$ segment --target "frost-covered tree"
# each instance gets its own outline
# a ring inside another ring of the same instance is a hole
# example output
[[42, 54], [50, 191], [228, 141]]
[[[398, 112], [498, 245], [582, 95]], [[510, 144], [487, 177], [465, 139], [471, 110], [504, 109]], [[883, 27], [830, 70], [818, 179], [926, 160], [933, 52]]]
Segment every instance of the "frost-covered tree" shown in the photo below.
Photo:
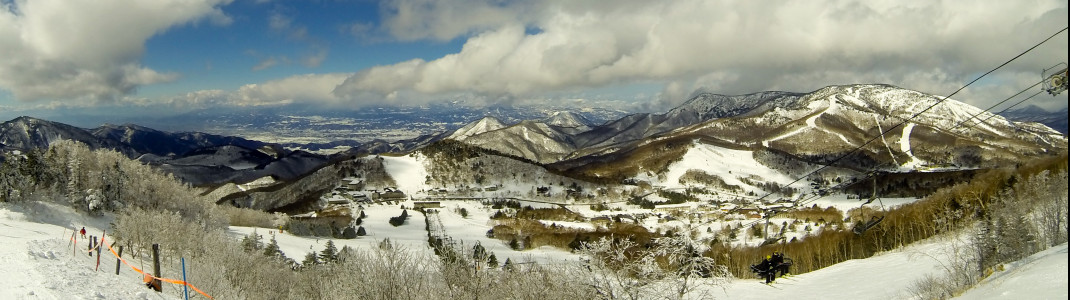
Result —
[[321, 261], [325, 263], [335, 262], [338, 257], [338, 251], [335, 245], [332, 240], [328, 240], [324, 248], [321, 252], [319, 256]]
[[585, 243], [579, 252], [589, 257], [585, 267], [591, 272], [586, 276], [580, 277], [602, 297], [612, 299], [642, 299], [651, 298], [682, 299], [686, 297], [696, 297], [692, 293], [706, 290], [699, 287], [725, 284], [731, 275], [725, 266], [717, 265], [712, 258], [701, 255], [700, 243], [690, 238], [688, 234], [680, 234], [673, 237], [664, 237], [656, 240], [649, 250], [627, 239], [617, 239], [603, 238], [593, 242]]
[[269, 242], [265, 245], [263, 249], [263, 253], [265, 256], [274, 257], [285, 259], [285, 255], [281, 250], [278, 244], [274, 233], [271, 233], [271, 237]]
[[322, 263], [318, 255], [314, 252], [311, 252], [307, 253], [304, 259], [301, 263], [303, 267], [308, 267], [320, 264]]
[[247, 235], [242, 239], [241, 244], [242, 248], [247, 252], [254, 252], [263, 249], [262, 235], [260, 235], [254, 230], [253, 232]]

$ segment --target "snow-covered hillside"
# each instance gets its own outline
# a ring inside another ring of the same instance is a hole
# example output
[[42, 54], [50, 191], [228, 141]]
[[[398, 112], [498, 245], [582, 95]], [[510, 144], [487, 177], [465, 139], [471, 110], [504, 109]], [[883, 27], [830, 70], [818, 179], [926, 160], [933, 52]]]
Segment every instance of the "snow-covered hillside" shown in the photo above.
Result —
[[[51, 204], [28, 204], [29, 207], [0, 204], [0, 260], [3, 270], [0, 274], [0, 298], [5, 299], [181, 299], [175, 286], [166, 284], [164, 293], [155, 293], [142, 284], [142, 276], [125, 266], [121, 266], [120, 275], [115, 275], [115, 258], [105, 250], [98, 270], [96, 266], [97, 256], [89, 256], [86, 250], [88, 240], [77, 236], [77, 248], [70, 239], [72, 232], [84, 226], [88, 235], [100, 236], [112, 220], [108, 218], [92, 218], [81, 215], [69, 208]], [[169, 262], [164, 266], [163, 275], [167, 278], [182, 278]], [[140, 261], [128, 253], [123, 256], [139, 267], [151, 269], [151, 262]], [[110, 238], [105, 235], [105, 240], [110, 242]]]
[[1068, 299], [1068, 278], [1067, 274], [1068, 264], [1068, 243], [1063, 243], [1016, 262], [1005, 265], [1007, 269], [995, 273], [962, 295], [957, 299]]
[[[653, 183], [669, 188], [683, 188], [689, 186], [680, 180], [689, 171], [696, 171], [720, 178], [725, 184], [742, 188], [741, 192], [758, 191], [762, 190], [743, 181], [750, 178], [749, 182], [770, 182], [785, 184], [794, 181], [794, 179], [778, 171], [765, 166], [753, 158], [754, 151], [730, 149], [696, 142], [692, 146], [680, 160], [670, 165], [662, 178], [640, 178], [649, 180]], [[801, 188], [806, 184], [802, 182], [797, 182], [796, 186]]]
[[[0, 299], [178, 299], [181, 291], [177, 286], [165, 284], [165, 293], [156, 293], [144, 288], [140, 275], [123, 266], [119, 276], [114, 274], [116, 260], [108, 254], [102, 258], [99, 271], [95, 270], [96, 258], [84, 254], [85, 240], [79, 239], [78, 249], [68, 245], [72, 229], [85, 226], [90, 235], [100, 235], [110, 221], [106, 218], [87, 218], [66, 207], [49, 204], [29, 204], [33, 209], [3, 203], [0, 207], [0, 224], [4, 232], [0, 237], [0, 264], [5, 269], [0, 275]], [[717, 298], [742, 299], [912, 299], [910, 289], [914, 282], [931, 275], [938, 275], [952, 252], [956, 239], [939, 237], [865, 259], [849, 261], [809, 273], [779, 279], [769, 287], [754, 279], [735, 279], [722, 289], [706, 290], [706, 295]], [[1067, 245], [1065, 243], [1009, 265], [1006, 271], [998, 272], [961, 297], [964, 299], [1065, 299], [1067, 295]], [[284, 233], [276, 236], [288, 256], [299, 258], [303, 253], [322, 250], [325, 239], [295, 237]], [[443, 217], [448, 231], [460, 233], [458, 228], [473, 225], [455, 217]], [[178, 262], [164, 262], [164, 277], [179, 278]], [[338, 240], [339, 245], [362, 247], [373, 245], [379, 239], [365, 239], [354, 243]], [[429, 256], [431, 251], [422, 252], [425, 235], [419, 234], [420, 241], [400, 242]], [[558, 255], [550, 255], [550, 264], [573, 263]], [[504, 258], [513, 256], [494, 246], [488, 249]], [[231, 228], [236, 235], [251, 233], [253, 228]], [[257, 229], [266, 239], [271, 229]], [[124, 254], [135, 265], [143, 263]], [[373, 219], [369, 213], [369, 222], [386, 221]], [[408, 226], [422, 229], [421, 225], [408, 224]], [[196, 273], [189, 281], [196, 284]], [[543, 249], [529, 250], [537, 253]]]
[[[917, 281], [928, 276], [938, 276], [944, 271], [943, 267], [951, 258], [955, 241], [942, 236], [920, 243], [865, 259], [848, 261], [809, 273], [777, 279], [770, 287], [757, 280], [736, 280], [725, 289], [723, 294], [713, 293], [714, 296], [723, 296], [732, 299], [915, 299], [910, 290]], [[1067, 245], [1065, 243], [1015, 263], [1012, 269], [994, 275], [959, 298], [965, 299], [1066, 299], [1068, 282], [1066, 274], [1067, 258]]]
[[500, 129], [507, 127], [497, 119], [493, 117], [488, 116], [459, 128], [446, 138], [448, 139], [461, 140], [467, 139], [469, 137], [480, 134]]

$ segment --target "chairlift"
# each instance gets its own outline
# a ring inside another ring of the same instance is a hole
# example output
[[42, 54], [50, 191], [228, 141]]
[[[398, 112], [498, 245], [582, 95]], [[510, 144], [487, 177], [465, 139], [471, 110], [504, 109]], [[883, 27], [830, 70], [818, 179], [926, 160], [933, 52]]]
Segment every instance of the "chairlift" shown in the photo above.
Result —
[[[882, 216], [872, 216], [870, 220], [859, 223], [855, 225], [852, 231], [857, 235], [861, 235], [884, 220], [885, 214], [880, 215]], [[879, 197], [877, 197], [877, 188], [876, 174], [873, 174], [873, 192], [868, 200], [860, 206], [860, 214], [863, 219], [865, 218], [864, 212], [861, 208], [875, 201], [879, 203], [882, 211], [886, 213], [886, 209]]]
[[765, 236], [763, 241], [759, 247], [769, 245], [775, 244], [785, 239], [785, 234], [786, 226], [781, 228], [778, 234], [771, 236], [770, 235], [768, 230], [769, 226], [771, 217], [776, 214], [777, 210], [775, 209], [771, 209], [766, 212], [765, 216], [766, 222], [764, 230], [763, 229]]
[[1059, 94], [1062, 92], [1067, 90], [1068, 86], [1068, 69], [1066, 63], [1059, 63], [1042, 71], [1043, 86], [1043, 90], [1054, 96]]

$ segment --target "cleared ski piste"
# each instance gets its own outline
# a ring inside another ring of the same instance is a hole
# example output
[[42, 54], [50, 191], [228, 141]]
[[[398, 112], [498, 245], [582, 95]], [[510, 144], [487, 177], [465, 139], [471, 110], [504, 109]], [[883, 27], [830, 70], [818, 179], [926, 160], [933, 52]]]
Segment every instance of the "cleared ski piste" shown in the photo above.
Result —
[[[4, 272], [0, 272], [0, 299], [178, 299], [175, 286], [164, 285], [170, 292], [162, 294], [149, 291], [142, 284], [139, 274], [124, 268], [119, 276], [114, 275], [115, 260], [106, 255], [101, 261], [100, 271], [94, 271], [96, 258], [81, 253], [73, 254], [67, 243], [72, 229], [84, 226], [90, 234], [99, 235], [111, 220], [107, 218], [89, 218], [66, 207], [50, 204], [30, 204], [34, 210], [8, 204], [0, 204], [0, 259]], [[941, 262], [946, 261], [955, 240], [945, 237], [938, 237], [865, 259], [852, 260], [809, 273], [778, 280], [770, 287], [755, 279], [735, 279], [722, 289], [715, 288], [707, 294], [722, 299], [910, 299], [909, 286], [927, 275], [938, 275], [943, 272]], [[995, 274], [963, 295], [963, 299], [1067, 299], [1067, 244], [1064, 243], [1007, 266], [1006, 270]], [[310, 247], [319, 252], [327, 239], [296, 237], [283, 233], [277, 237], [286, 254], [301, 260]], [[519, 252], [517, 257], [544, 255], [551, 263], [569, 258], [558, 250], [535, 249]], [[465, 231], [453, 229], [454, 235], [475, 234], [483, 229], [472, 224], [451, 219], [443, 208], [443, 223], [455, 224], [459, 227], [474, 227]], [[413, 245], [412, 251], [425, 251], [429, 256], [422, 224], [409, 223], [401, 227], [410, 226], [422, 237], [420, 242], [403, 242]], [[340, 245], [366, 246], [378, 242], [377, 238], [334, 241]], [[173, 277], [178, 274], [177, 265], [164, 261], [164, 277]], [[499, 248], [487, 247], [498, 255], [500, 262], [511, 255]], [[251, 232], [253, 228], [234, 227], [232, 233]], [[266, 236], [271, 229], [255, 229]], [[85, 247], [84, 241], [79, 241], [79, 247]], [[197, 284], [195, 276], [189, 280]]]
[[[100, 236], [103, 230], [108, 228], [111, 218], [94, 218], [79, 214], [70, 208], [53, 204], [27, 204], [16, 206], [0, 202], [0, 280], [0, 299], [181, 299], [175, 292], [180, 286], [165, 283], [163, 287], [168, 293], [156, 293], [146, 288], [142, 283], [141, 275], [122, 265], [120, 275], [115, 275], [115, 258], [104, 249], [99, 270], [95, 270], [97, 257], [87, 255], [88, 239], [78, 238], [77, 247], [69, 246], [72, 232], [85, 226], [88, 235]], [[181, 278], [178, 268], [168, 260], [161, 263], [164, 278]], [[151, 267], [151, 261], [141, 266], [133, 255], [124, 252], [124, 258], [139, 267]], [[110, 237], [104, 237], [110, 245]], [[195, 278], [189, 281], [196, 285]]]

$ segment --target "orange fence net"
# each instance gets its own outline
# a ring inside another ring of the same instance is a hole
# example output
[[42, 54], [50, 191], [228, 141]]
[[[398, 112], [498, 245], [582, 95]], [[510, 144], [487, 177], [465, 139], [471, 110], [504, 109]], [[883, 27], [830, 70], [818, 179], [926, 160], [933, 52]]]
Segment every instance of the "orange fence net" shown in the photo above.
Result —
[[131, 264], [126, 260], [120, 257], [116, 252], [111, 246], [104, 243], [100, 243], [106, 245], [110, 252], [123, 263], [135, 271], [139, 273], [148, 278], [155, 279], [166, 282], [178, 285], [184, 285], [189, 287], [195, 291], [203, 295], [209, 299], [215, 299], [193, 285], [185, 281], [181, 280], [158, 277], [156, 277], [136, 267]]

